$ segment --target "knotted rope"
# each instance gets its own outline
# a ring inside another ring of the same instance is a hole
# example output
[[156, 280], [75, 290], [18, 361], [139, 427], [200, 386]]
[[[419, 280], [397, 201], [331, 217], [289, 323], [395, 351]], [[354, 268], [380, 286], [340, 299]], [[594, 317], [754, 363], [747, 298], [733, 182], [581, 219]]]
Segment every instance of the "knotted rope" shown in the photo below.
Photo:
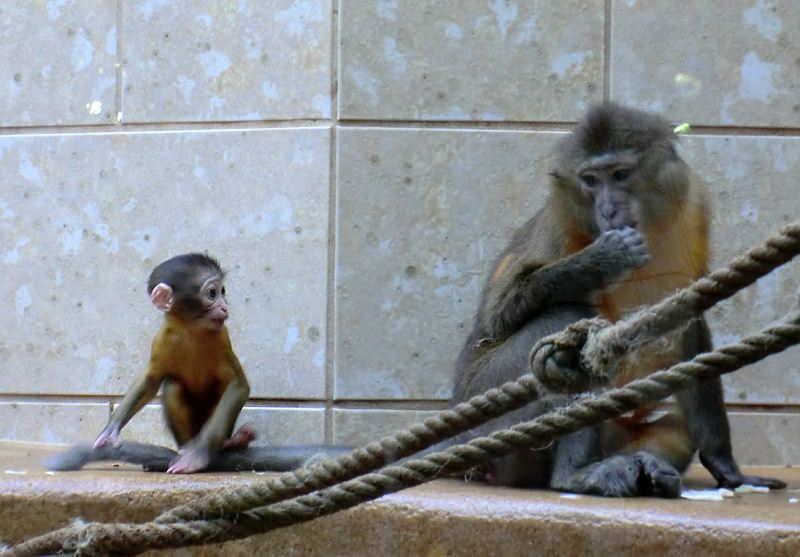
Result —
[[[196, 503], [165, 512], [153, 522], [141, 524], [76, 524], [19, 544], [4, 554], [15, 556], [44, 555], [66, 550], [77, 555], [102, 555], [112, 552], [136, 554], [147, 549], [188, 546], [236, 539], [317, 518], [444, 475], [458, 473], [525, 447], [539, 447], [561, 436], [598, 423], [656, 401], [698, 382], [728, 373], [800, 342], [800, 311], [779, 324], [733, 344], [597, 396], [581, 395], [573, 404], [505, 430], [373, 473], [357, 477], [396, 458], [406, 456], [537, 398], [537, 380], [530, 374], [486, 393], [392, 437], [310, 467], [242, 487], [221, 491]], [[596, 330], [593, 323], [584, 324], [586, 339], [594, 335], [594, 348], [581, 359], [593, 373], [601, 373], [598, 363], [609, 365], [612, 374], [624, 352], [678, 326], [758, 279], [800, 253], [800, 224], [792, 224], [762, 245], [733, 260], [725, 270], [717, 271], [650, 309], [605, 330]], [[561, 341], [557, 334], [532, 352], [532, 366], [535, 374], [545, 352]], [[572, 333], [584, 334], [578, 326]]]

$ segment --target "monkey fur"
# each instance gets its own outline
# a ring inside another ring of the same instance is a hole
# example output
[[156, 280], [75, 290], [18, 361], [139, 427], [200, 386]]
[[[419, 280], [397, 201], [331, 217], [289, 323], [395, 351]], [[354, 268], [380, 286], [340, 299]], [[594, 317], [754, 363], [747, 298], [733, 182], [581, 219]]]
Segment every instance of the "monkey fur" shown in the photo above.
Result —
[[[528, 373], [529, 352], [537, 341], [580, 319], [600, 315], [613, 322], [644, 305], [651, 305], [706, 274], [709, 254], [707, 190], [677, 153], [677, 138], [663, 117], [614, 104], [593, 107], [556, 147], [550, 179], [550, 194], [543, 208], [516, 232], [499, 258], [484, 289], [472, 331], [458, 357], [452, 405]], [[733, 457], [720, 380], [704, 382], [676, 395], [678, 410], [658, 418], [648, 407], [629, 416], [571, 434], [545, 447], [520, 452], [493, 462], [481, 470], [489, 483], [511, 486], [548, 487], [563, 491], [610, 496], [679, 496], [682, 475], [695, 453], [721, 487], [735, 487], [744, 483], [777, 489], [786, 486], [780, 480], [743, 475]], [[542, 379], [549, 392], [537, 401], [459, 437], [461, 441], [527, 420], [567, 403], [571, 394], [602, 387], [580, 367], [576, 354], [560, 350], [547, 359]], [[665, 340], [647, 345], [626, 358], [615, 385], [619, 386], [712, 349], [710, 335], [704, 319], [697, 319]]]

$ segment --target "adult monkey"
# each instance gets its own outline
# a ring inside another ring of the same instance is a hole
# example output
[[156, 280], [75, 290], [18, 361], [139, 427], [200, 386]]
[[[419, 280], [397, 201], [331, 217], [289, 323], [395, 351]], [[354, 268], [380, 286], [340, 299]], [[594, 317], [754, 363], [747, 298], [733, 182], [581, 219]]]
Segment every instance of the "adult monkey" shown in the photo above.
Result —
[[[600, 315], [613, 322], [641, 306], [653, 304], [706, 274], [709, 257], [707, 191], [676, 151], [677, 137], [662, 117], [615, 104], [593, 107], [556, 148], [548, 198], [543, 209], [517, 231], [498, 261], [483, 292], [474, 327], [458, 358], [453, 405], [528, 372], [529, 352], [539, 339], [583, 318]], [[567, 436], [547, 448], [525, 451], [495, 461], [485, 468], [487, 482], [503, 485], [545, 487], [574, 492], [613, 496], [651, 495], [677, 498], [681, 488], [681, 475], [696, 452], [721, 487], [734, 487], [745, 483], [777, 489], [786, 486], [781, 480], [743, 475], [732, 456], [729, 427], [719, 379], [697, 385], [677, 395], [679, 412], [649, 421], [651, 409]], [[701, 317], [670, 336], [667, 342], [648, 345], [624, 361], [617, 386], [712, 349], [708, 327]], [[588, 387], [589, 379], [572, 354], [557, 351], [546, 363], [543, 380], [553, 392], [574, 392]], [[552, 394], [476, 430], [483, 433], [534, 417], [564, 402], [564, 395]]]

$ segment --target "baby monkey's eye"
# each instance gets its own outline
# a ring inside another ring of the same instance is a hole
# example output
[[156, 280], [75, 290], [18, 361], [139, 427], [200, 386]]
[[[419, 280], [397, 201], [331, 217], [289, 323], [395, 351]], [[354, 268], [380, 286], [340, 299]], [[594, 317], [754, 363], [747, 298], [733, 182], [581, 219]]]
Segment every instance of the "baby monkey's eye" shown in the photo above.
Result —
[[210, 299], [216, 299], [217, 295], [217, 290], [214, 288], [213, 288], [208, 291], [208, 295]]

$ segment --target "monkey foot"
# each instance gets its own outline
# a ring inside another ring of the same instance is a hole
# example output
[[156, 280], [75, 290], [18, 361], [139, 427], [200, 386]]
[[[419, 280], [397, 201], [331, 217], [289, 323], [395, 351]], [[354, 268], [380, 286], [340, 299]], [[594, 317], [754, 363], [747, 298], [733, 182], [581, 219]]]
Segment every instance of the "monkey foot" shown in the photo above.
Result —
[[253, 425], [249, 423], [245, 423], [232, 437], [222, 442], [221, 448], [224, 449], [237, 447], [242, 448], [246, 448], [257, 436], [256, 431]]
[[782, 489], [786, 488], [787, 484], [781, 480], [773, 478], [749, 475], [740, 475], [733, 479], [727, 479], [719, 482], [717, 487], [723, 487], [733, 489], [742, 485], [749, 485], [759, 487], [766, 487], [772, 490]]
[[735, 462], [730, 457], [708, 456], [701, 453], [700, 458], [701, 462], [712, 475], [718, 483], [718, 487], [723, 488], [734, 489], [742, 485], [750, 485], [760, 487], [767, 487], [772, 490], [781, 489], [786, 488], [786, 483], [780, 480], [773, 478], [742, 474]]
[[670, 464], [655, 456], [644, 451], [639, 451], [634, 454], [614, 456], [595, 465], [580, 486], [568, 486], [567, 490], [611, 497], [653, 496], [664, 498], [675, 498], [680, 495], [682, 484], [681, 475]]
[[171, 464], [166, 473], [177, 474], [186, 474], [198, 472], [206, 469], [210, 461], [210, 453], [206, 450], [195, 449], [197, 450], [188, 450], [185, 452], [181, 452], [177, 460]]
[[663, 498], [676, 498], [681, 494], [682, 484], [681, 476], [675, 468], [651, 454], [644, 451], [639, 451], [634, 456], [635, 461], [639, 464], [641, 472], [638, 482], [640, 495], [660, 497]]

